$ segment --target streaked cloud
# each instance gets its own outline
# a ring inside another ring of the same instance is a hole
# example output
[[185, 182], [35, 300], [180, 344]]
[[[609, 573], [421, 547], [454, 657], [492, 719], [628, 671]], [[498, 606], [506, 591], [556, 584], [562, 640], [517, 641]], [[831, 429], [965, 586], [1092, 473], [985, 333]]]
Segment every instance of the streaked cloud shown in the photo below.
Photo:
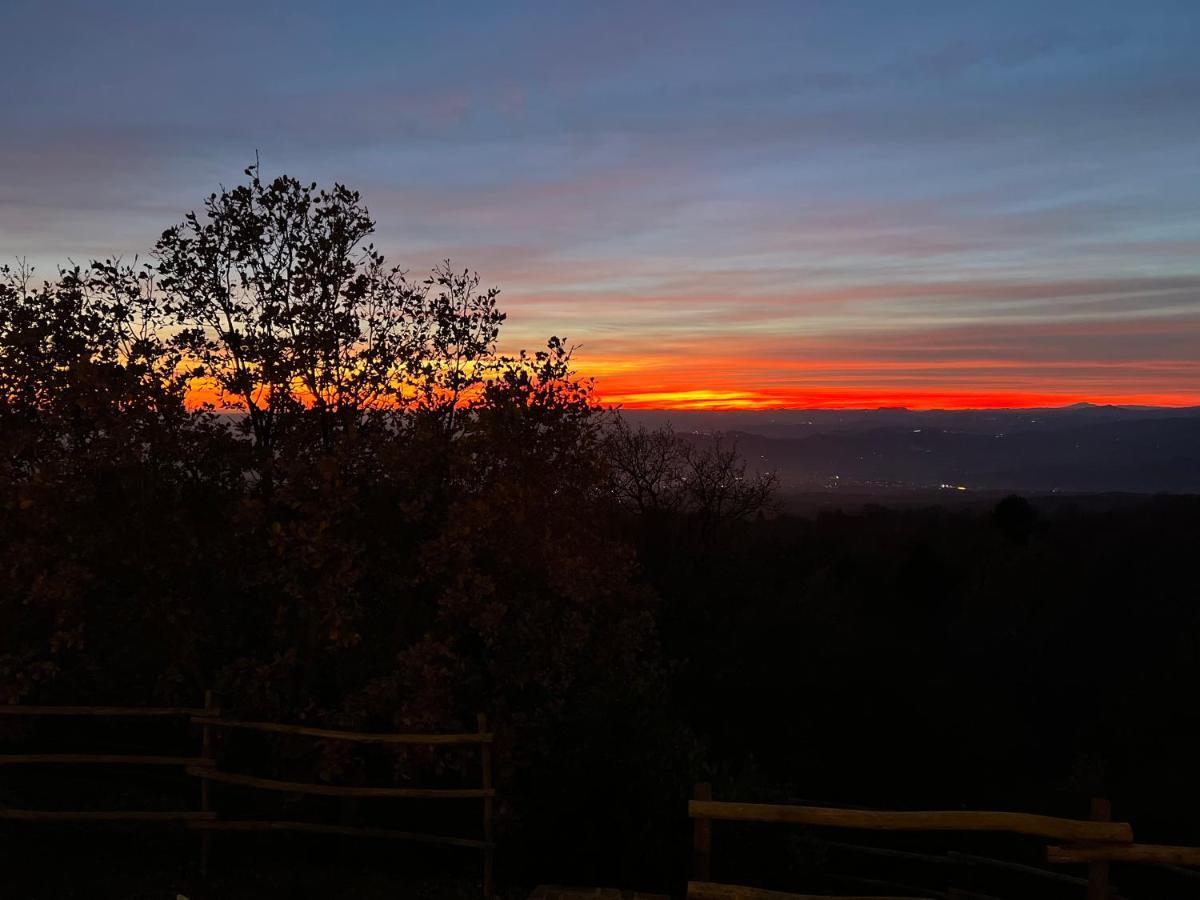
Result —
[[0, 257], [29, 256], [45, 271], [68, 258], [145, 253], [159, 232], [261, 153], [266, 169], [359, 187], [379, 220], [378, 246], [415, 270], [448, 256], [504, 288], [510, 344], [530, 345], [555, 332], [581, 345], [576, 358], [609, 399], [641, 405], [969, 405], [1093, 401], [1200, 403], [1200, 60], [1200, 13], [1187, 1], [1125, 5], [1090, 2], [767, 3], [461, 4], [452, 10], [366, 2], [349, 15], [336, 4], [201, 5], [46, 3], [18, 0], [5, 13], [11, 40], [0, 62], [0, 101], [7, 115], [0, 151]]

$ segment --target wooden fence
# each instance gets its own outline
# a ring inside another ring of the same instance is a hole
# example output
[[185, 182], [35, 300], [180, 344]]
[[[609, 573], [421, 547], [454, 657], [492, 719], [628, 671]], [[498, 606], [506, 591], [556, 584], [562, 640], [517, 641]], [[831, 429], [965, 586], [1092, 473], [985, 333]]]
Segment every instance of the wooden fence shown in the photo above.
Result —
[[[112, 822], [189, 823], [216, 818], [216, 814], [205, 809], [164, 811], [156, 810], [55, 811], [11, 808], [0, 805], [0, 820], [63, 823]], [[195, 756], [59, 753], [38, 753], [34, 754], [0, 754], [0, 765], [145, 766], [175, 767], [181, 770], [211, 766], [213, 762], [202, 754]], [[0, 715], [26, 717], [127, 718], [152, 718], [188, 721], [194, 718], [220, 713], [217, 709], [173, 707], [103, 707], [0, 705]]]
[[[1034, 866], [960, 853], [938, 856], [908, 851], [825, 842], [852, 851], [898, 857], [921, 862], [991, 866], [1085, 888], [1088, 900], [1117, 900], [1109, 884], [1109, 864], [1116, 862], [1158, 863], [1173, 866], [1200, 866], [1200, 848], [1135, 844], [1130, 824], [1112, 821], [1109, 803], [1102, 799], [1093, 800], [1090, 820], [1079, 820], [1010, 812], [936, 811], [886, 811], [713, 801], [710, 784], [697, 784], [688, 810], [694, 828], [692, 877], [688, 885], [688, 900], [815, 900], [815, 896], [784, 893], [740, 885], [713, 883], [711, 873], [714, 821], [776, 823], [868, 831], [1006, 832], [1062, 843], [1046, 847], [1048, 863], [1080, 863], [1089, 866], [1086, 879]], [[944, 891], [921, 890], [902, 885], [873, 882], [896, 900], [895, 889], [914, 890], [914, 898], [969, 898], [984, 896], [952, 887]], [[870, 879], [846, 878], [848, 882], [871, 885]], [[855, 896], [842, 900], [878, 900], [872, 897]]]
[[[171, 718], [190, 722], [200, 729], [200, 744], [197, 756], [57, 753], [0, 754], [0, 765], [164, 766], [178, 768], [183, 774], [200, 781], [199, 809], [167, 811], [150, 810], [72, 811], [16, 809], [0, 806], [0, 820], [58, 823], [132, 822], [181, 824], [201, 833], [200, 866], [206, 874], [211, 853], [211, 835], [216, 831], [241, 832], [297, 832], [362, 838], [404, 840], [476, 849], [482, 853], [484, 899], [490, 900], [494, 892], [494, 796], [492, 758], [493, 737], [484, 714], [478, 714], [476, 732], [452, 734], [413, 734], [350, 732], [268, 722], [251, 722], [223, 718], [209, 690], [202, 708], [92, 707], [0, 705], [0, 715], [29, 717], [68, 716], [99, 718], [148, 717]], [[439, 788], [344, 786], [321, 783], [284, 781], [223, 770], [219, 767], [213, 739], [221, 730], [244, 730], [364, 744], [478, 747], [480, 759], [479, 787]], [[315, 822], [253, 819], [222, 819], [215, 810], [210, 788], [212, 784], [292, 794], [356, 798], [481, 800], [482, 837], [478, 839], [351, 825], [332, 825]]]

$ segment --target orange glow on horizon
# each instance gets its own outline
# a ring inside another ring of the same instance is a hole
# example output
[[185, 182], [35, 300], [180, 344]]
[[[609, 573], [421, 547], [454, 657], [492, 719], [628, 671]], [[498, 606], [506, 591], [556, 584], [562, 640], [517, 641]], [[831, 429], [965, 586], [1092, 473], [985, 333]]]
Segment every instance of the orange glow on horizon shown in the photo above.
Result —
[[598, 397], [603, 404], [631, 409], [694, 410], [872, 409], [886, 407], [918, 410], [955, 409], [1051, 408], [1084, 402], [1100, 405], [1183, 407], [1200, 405], [1200, 397], [1174, 394], [1089, 395], [1074, 393], [979, 391], [889, 391], [885, 389], [766, 391], [710, 391], [699, 389], [612, 392], [603, 390], [603, 381], [598, 381]]
[[[627, 359], [578, 359], [579, 377], [595, 377], [595, 399], [602, 405], [632, 409], [737, 411], [803, 409], [874, 409], [884, 407], [919, 410], [954, 409], [1052, 408], [1078, 404], [1177, 407], [1200, 406], [1200, 391], [1163, 391], [1160, 384], [1137, 385], [1137, 377], [1121, 378], [1121, 364], [1107, 364], [1108, 377], [1091, 390], [1081, 389], [1070, 373], [1079, 363], [1048, 363], [1043, 368], [1063, 370], [1062, 384], [1049, 383], [1049, 377], [1025, 374], [1029, 365], [1005, 360], [960, 360], [952, 363], [884, 360], [808, 361], [804, 365], [760, 359], [695, 358], [682, 364], [677, 360]], [[187, 397], [187, 407], [194, 409], [210, 404], [220, 407], [219, 393], [210, 385], [195, 384]]]
[[1042, 373], [1026, 374], [1033, 367], [1008, 361], [912, 362], [857, 360], [809, 363], [797, 366], [762, 360], [753, 361], [697, 359], [693, 365], [639, 365], [627, 360], [603, 361], [592, 367], [583, 362], [580, 367], [596, 378], [596, 395], [602, 404], [634, 409], [703, 410], [862, 409], [901, 407], [912, 409], [980, 409], [1061, 407], [1078, 403], [1174, 407], [1200, 406], [1200, 392], [1182, 387], [1164, 391], [1161, 382], [1141, 381], [1134, 372], [1123, 377], [1121, 365], [1100, 366], [1107, 374], [1079, 378], [1074, 365], [1044, 365], [1042, 369], [1062, 369], [1061, 380]]
[[[871, 409], [886, 407], [918, 410], [955, 409], [1052, 408], [1084, 402], [1102, 405], [1181, 407], [1200, 406], [1200, 396], [1181, 394], [1085, 394], [1076, 392], [927, 390], [899, 391], [885, 388], [833, 389], [714, 390], [688, 387], [643, 389], [598, 377], [596, 399], [603, 405], [634, 409], [693, 411], [737, 411], [803, 409]], [[217, 397], [210, 392], [194, 391], [188, 395], [188, 408], [196, 409], [207, 403], [217, 403]]]

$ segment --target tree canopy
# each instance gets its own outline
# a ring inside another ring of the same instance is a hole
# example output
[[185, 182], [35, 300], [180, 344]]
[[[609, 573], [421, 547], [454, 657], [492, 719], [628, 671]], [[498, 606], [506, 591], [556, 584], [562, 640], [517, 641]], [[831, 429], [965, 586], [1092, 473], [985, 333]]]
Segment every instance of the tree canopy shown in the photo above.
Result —
[[[237, 714], [355, 728], [458, 728], [486, 710], [499, 731], [502, 787], [550, 810], [531, 827], [548, 840], [559, 830], [551, 798], [571, 786], [582, 794], [600, 789], [585, 773], [608, 765], [631, 793], [663, 779], [686, 781], [687, 734], [662, 713], [669, 700], [655, 618], [658, 598], [639, 571], [630, 518], [653, 512], [629, 501], [645, 449], [574, 370], [572, 346], [556, 336], [539, 349], [501, 352], [499, 291], [447, 260], [418, 276], [388, 262], [371, 241], [376, 226], [357, 191], [262, 176], [257, 165], [162, 234], [145, 260], [108, 259], [63, 269], [45, 280], [20, 263], [0, 270], [0, 485], [7, 514], [0, 523], [0, 702], [192, 702], [208, 686]], [[703, 451], [664, 431], [649, 440], [672, 460], [652, 489], [706, 534], [762, 508], [771, 486], [748, 475], [727, 447]], [[649, 768], [640, 749], [613, 741], [578, 741], [564, 757], [564, 734], [602, 733], [613, 722], [642, 722], [643, 739], [674, 748]], [[328, 747], [314, 774], [334, 778], [357, 764]]]

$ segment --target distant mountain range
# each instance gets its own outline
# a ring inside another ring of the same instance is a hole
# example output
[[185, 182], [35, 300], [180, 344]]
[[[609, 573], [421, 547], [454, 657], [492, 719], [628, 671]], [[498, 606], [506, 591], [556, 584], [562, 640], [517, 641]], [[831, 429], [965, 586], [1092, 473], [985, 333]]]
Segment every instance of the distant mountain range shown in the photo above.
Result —
[[1038, 493], [1200, 493], [1200, 407], [1176, 408], [1132, 407], [1079, 404], [1061, 408], [985, 410], [914, 410], [891, 408], [872, 410], [695, 411], [627, 411], [622, 414], [631, 422], [654, 426], [666, 423], [701, 442], [719, 435], [736, 442], [742, 454], [755, 469], [776, 472], [784, 491], [989, 491], [1020, 491]]

